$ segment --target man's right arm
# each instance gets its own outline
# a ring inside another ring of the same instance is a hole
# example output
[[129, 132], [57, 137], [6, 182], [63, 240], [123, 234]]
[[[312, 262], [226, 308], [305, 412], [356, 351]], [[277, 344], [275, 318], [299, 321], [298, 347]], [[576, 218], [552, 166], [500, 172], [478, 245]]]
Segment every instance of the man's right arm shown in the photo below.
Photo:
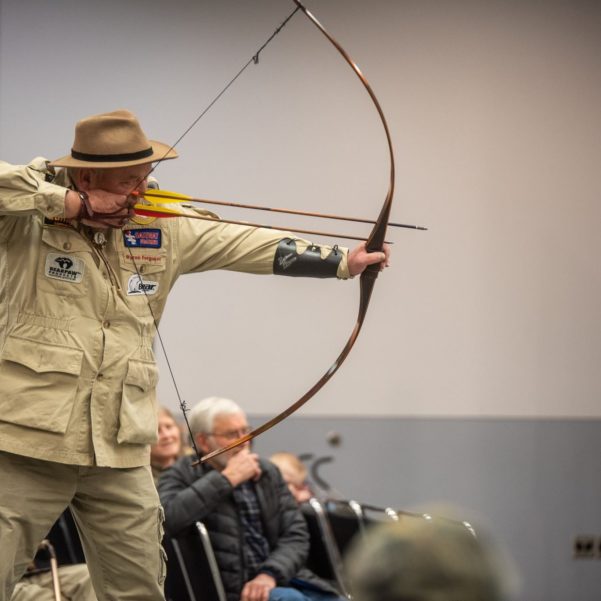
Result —
[[[64, 175], [55, 176], [54, 172], [48, 167], [46, 158], [38, 157], [26, 165], [12, 165], [0, 160], [0, 215], [26, 216], [40, 213], [46, 218], [80, 219], [85, 223], [93, 227], [104, 228], [108, 226], [119, 227], [131, 214], [131, 204], [136, 201], [131, 197], [99, 189], [86, 190], [87, 205], [93, 213], [84, 211], [84, 201], [81, 193], [59, 184], [67, 183]], [[107, 220], [106, 214], [111, 215]]]
[[225, 467], [221, 473], [227, 478], [233, 487], [249, 480], [257, 481], [261, 474], [261, 470], [259, 462], [259, 456], [255, 453], [251, 453], [248, 449], [244, 449], [230, 457]]
[[38, 212], [49, 218], [65, 217], [65, 198], [68, 190], [64, 187], [45, 180], [49, 172], [46, 165], [47, 161], [40, 157], [35, 159], [28, 165], [15, 166], [5, 162], [0, 161], [0, 215], [26, 215]]

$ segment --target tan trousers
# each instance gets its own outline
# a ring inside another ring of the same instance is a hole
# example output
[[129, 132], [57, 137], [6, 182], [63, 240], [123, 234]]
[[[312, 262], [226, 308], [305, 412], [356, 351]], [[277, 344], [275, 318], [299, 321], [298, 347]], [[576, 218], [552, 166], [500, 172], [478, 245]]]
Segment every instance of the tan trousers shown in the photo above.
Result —
[[[58, 579], [60, 583], [61, 601], [97, 601], [92, 585], [88, 569], [86, 564], [58, 566]], [[52, 575], [49, 570], [41, 573], [25, 576], [16, 586], [11, 601], [55, 601]]]
[[163, 514], [149, 467], [122, 469], [74, 466], [37, 460], [0, 451], [0, 601], [9, 601], [14, 587], [21, 577], [34, 556], [38, 545], [64, 510], [69, 505], [79, 530], [93, 585], [98, 601], [164, 601], [163, 586], [165, 575], [165, 560], [161, 546]]

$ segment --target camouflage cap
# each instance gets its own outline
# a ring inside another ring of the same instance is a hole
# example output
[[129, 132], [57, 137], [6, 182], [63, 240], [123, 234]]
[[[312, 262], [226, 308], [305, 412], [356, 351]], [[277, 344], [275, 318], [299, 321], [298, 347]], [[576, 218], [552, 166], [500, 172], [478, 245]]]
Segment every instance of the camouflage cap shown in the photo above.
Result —
[[494, 550], [462, 522], [438, 518], [407, 516], [401, 514], [399, 522], [382, 524], [369, 529], [363, 538], [356, 540], [346, 558], [346, 565], [354, 601], [500, 601], [504, 598], [500, 565]]

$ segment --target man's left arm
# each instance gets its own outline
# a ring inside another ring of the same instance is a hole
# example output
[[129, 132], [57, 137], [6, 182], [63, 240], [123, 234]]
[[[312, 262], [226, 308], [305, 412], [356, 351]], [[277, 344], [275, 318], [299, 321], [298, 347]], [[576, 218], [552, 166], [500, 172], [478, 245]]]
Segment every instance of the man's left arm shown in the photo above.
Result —
[[314, 246], [309, 241], [298, 238], [287, 232], [274, 229], [224, 223], [218, 220], [218, 215], [206, 211], [188, 211], [193, 215], [212, 218], [208, 220], [204, 220], [180, 218], [176, 220], [171, 220], [170, 225], [174, 230], [177, 245], [175, 249], [181, 273], [187, 273], [221, 269], [258, 274], [270, 274], [277, 273], [279, 263], [289, 275], [296, 275], [290, 267], [297, 262], [296, 255], [304, 255], [305, 259], [314, 259], [318, 247], [321, 267], [332, 264], [330, 259], [336, 259], [336, 263], [325, 277], [337, 277], [344, 279], [350, 277], [346, 260], [348, 254], [346, 248], [332, 247], [326, 245]]
[[[224, 223], [217, 220], [206, 221], [181, 218], [170, 223], [176, 230], [178, 263], [181, 273], [197, 272], [209, 270], [222, 269], [259, 274], [272, 274], [294, 276], [347, 279], [361, 273], [367, 265], [375, 263], [387, 264], [388, 248], [384, 252], [368, 253], [363, 242], [350, 252], [344, 247], [313, 243], [283, 231]], [[195, 211], [199, 214], [218, 216], [204, 211]]]
[[380, 270], [389, 265], [389, 246], [385, 246], [382, 252], [367, 252], [366, 243], [362, 242], [349, 252], [346, 248], [317, 245], [303, 240], [284, 238], [278, 243], [273, 264], [273, 273], [279, 275], [314, 277], [337, 277], [342, 280], [361, 274], [369, 265], [380, 263]]

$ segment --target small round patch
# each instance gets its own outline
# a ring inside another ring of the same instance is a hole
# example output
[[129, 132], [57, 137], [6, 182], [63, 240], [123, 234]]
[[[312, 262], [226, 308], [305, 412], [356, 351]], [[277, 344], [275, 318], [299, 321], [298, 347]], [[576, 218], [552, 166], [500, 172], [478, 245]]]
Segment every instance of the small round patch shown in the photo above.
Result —
[[129, 219], [131, 221], [139, 225], [147, 225], [154, 222], [157, 218], [158, 217], [149, 216], [135, 215]]

